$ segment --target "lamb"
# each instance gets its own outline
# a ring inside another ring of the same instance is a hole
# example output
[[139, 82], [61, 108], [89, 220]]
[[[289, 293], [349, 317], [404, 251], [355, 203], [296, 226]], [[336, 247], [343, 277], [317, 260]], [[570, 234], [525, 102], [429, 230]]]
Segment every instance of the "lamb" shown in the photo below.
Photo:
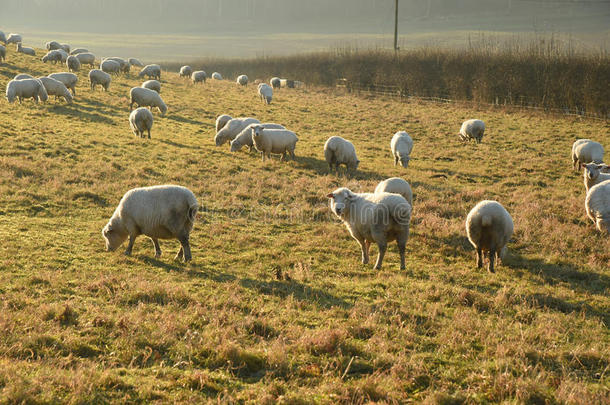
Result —
[[262, 101], [266, 103], [267, 105], [271, 104], [272, 99], [273, 95], [273, 91], [272, 87], [265, 83], [260, 83], [258, 86], [258, 93]]
[[108, 91], [111, 81], [111, 77], [109, 74], [98, 69], [91, 69], [88, 75], [90, 82], [91, 91], [95, 90], [96, 85], [101, 85], [105, 91]]
[[181, 77], [185, 77], [190, 78], [193, 72], [192, 68], [190, 66], [186, 65], [180, 68], [179, 75]]
[[593, 186], [610, 179], [610, 166], [605, 164], [589, 163], [584, 166], [584, 183], [587, 193]]
[[498, 201], [485, 200], [478, 203], [468, 214], [465, 225], [468, 238], [470, 242], [476, 250], [476, 261], [478, 268], [482, 268], [483, 264], [484, 254], [488, 256], [489, 261], [487, 270], [493, 273], [495, 260], [503, 259], [506, 252], [506, 246], [512, 236], [514, 227], [512, 218], [508, 212]]
[[274, 77], [270, 79], [270, 85], [275, 89], [279, 89], [281, 86], [281, 79], [277, 77]]
[[464, 121], [461, 127], [459, 135], [461, 141], [468, 141], [472, 139], [476, 140], [476, 142], [480, 144], [485, 131], [485, 125], [483, 121], [476, 119], [469, 119], [471, 120]]
[[129, 62], [124, 59], [117, 57], [107, 57], [109, 58], [104, 58], [104, 61], [109, 60], [114, 61], [118, 63], [120, 67], [120, 71], [124, 73], [129, 73], [131, 67]]
[[61, 52], [58, 51], [60, 50], [51, 50], [45, 55], [41, 59], [43, 63], [51, 62], [55, 64], [62, 61], [62, 56]]
[[195, 84], [201, 82], [205, 83], [206, 81], [207, 75], [205, 71], [196, 71], [192, 73], [191, 78], [191, 79], [194, 85]]
[[6, 98], [9, 103], [13, 103], [17, 98], [20, 104], [24, 98], [32, 98], [37, 103], [40, 101], [44, 102], [48, 100], [48, 95], [44, 86], [40, 80], [32, 78], [30, 79], [16, 80], [12, 80], [7, 84], [6, 93]]
[[69, 71], [72, 72], [76, 72], [80, 70], [81, 64], [79, 60], [76, 56], [72, 55], [70, 55], [67, 59], [66, 63]]
[[596, 228], [601, 232], [610, 235], [610, 180], [606, 180], [606, 181], [599, 183], [590, 188], [586, 196], [585, 205], [587, 216], [596, 224]]
[[1, 45], [0, 46], [0, 62], [4, 62], [6, 58], [6, 50], [5, 46]]
[[[243, 146], [248, 146], [250, 153], [254, 146], [252, 138], [252, 127], [258, 124], [251, 124], [243, 129], [230, 143], [231, 147], [229, 151], [234, 152], [240, 151]], [[285, 127], [279, 124], [269, 123], [263, 123], [262, 126], [266, 129], [285, 129]]]
[[135, 136], [144, 137], [145, 130], [148, 134], [148, 138], [151, 139], [151, 131], [153, 123], [153, 115], [150, 110], [144, 107], [139, 107], [131, 112], [129, 119], [130, 126]]
[[356, 171], [360, 162], [357, 157], [355, 147], [350, 141], [338, 136], [331, 136], [326, 142], [324, 146], [324, 151], [325, 159], [329, 166], [331, 172], [333, 169], [333, 165], [335, 166], [337, 173], [340, 165], [344, 164], [347, 171]]
[[240, 85], [245, 86], [248, 84], [248, 76], [246, 75], [239, 75], [237, 78], [236, 83]]
[[45, 48], [49, 51], [53, 50], [62, 49], [61, 44], [56, 41], [50, 41], [45, 44]]
[[16, 44], [22, 42], [22, 36], [18, 34], [13, 33], [9, 33], [8, 38], [7, 36], [5, 44]]
[[371, 242], [377, 243], [379, 251], [374, 269], [381, 270], [382, 262], [386, 252], [388, 242], [396, 240], [400, 256], [400, 270], [405, 270], [405, 255], [406, 245], [409, 235], [409, 231], [412, 207], [401, 195], [389, 193], [361, 194], [355, 193], [347, 188], [339, 188], [326, 196], [330, 199], [330, 207], [333, 213], [343, 221], [353, 238], [359, 243], [362, 253], [362, 264], [369, 264], [369, 250]]
[[190, 190], [184, 187], [173, 185], [162, 185], [150, 187], [136, 188], [129, 191], [124, 195], [109, 221], [103, 229], [102, 233], [105, 241], [107, 251], [114, 251], [129, 237], [129, 241], [125, 254], [131, 255], [135, 239], [140, 235], [145, 235], [152, 239], [155, 249], [155, 257], [161, 257], [161, 250], [157, 239], [178, 239], [181, 245], [175, 259], [187, 262], [192, 259], [189, 238], [194, 225], [199, 206], [196, 198]]
[[100, 64], [100, 69], [105, 72], [111, 74], [116, 73], [114, 74], [118, 74], [121, 70], [121, 65], [117, 62], [113, 60], [103, 60]]
[[218, 131], [215, 137], [215, 142], [216, 146], [220, 146], [227, 142], [229, 142], [235, 138], [244, 128], [251, 124], [255, 123], [259, 124], [261, 122], [259, 120], [252, 118], [232, 118]]
[[63, 72], [59, 73], [54, 73], [47, 76], [61, 82], [69, 89], [71, 90], [73, 96], [77, 95], [75, 89], [78, 81], [78, 77], [76, 74], [68, 72]]
[[407, 132], [399, 131], [393, 137], [390, 144], [395, 166], [400, 162], [403, 168], [407, 168], [410, 160], [410, 155], [412, 151], [413, 147], [413, 141]]
[[32, 48], [28, 47], [24, 47], [23, 48], [22, 43], [18, 43], [16, 48], [17, 52], [25, 54], [31, 56], [35, 56], [36, 54], [35, 50]]
[[142, 67], [145, 65], [137, 59], [135, 58], [129, 58], [128, 61], [130, 65], [135, 66]]
[[149, 80], [142, 83], [141, 87], [143, 88], [147, 88], [155, 91], [158, 93], [162, 92], [161, 91], [161, 84], [159, 81], [155, 80]]
[[213, 78], [211, 79], [218, 80], [223, 80], [223, 79], [222, 75], [218, 72], [213, 72], [211, 77]]
[[161, 79], [161, 68], [159, 65], [155, 64], [145, 66], [139, 73], [138, 76], [140, 78], [146, 76], [150, 79], [154, 79], [159, 80]]
[[89, 50], [84, 48], [79, 48], [72, 50], [70, 53], [70, 55], [77, 55], [83, 53], [89, 53]]
[[14, 77], [13, 80], [33, 79], [33, 76], [32, 76], [28, 74], [22, 74], [24, 73], [20, 74], [19, 74]]
[[64, 43], [65, 44], [60, 44], [61, 49], [67, 53], [69, 56], [70, 52], [70, 47], [69, 45]]
[[95, 65], [95, 55], [91, 53], [80, 53], [75, 55], [81, 64], [81, 65], [85, 65], [85, 64], [89, 65], [92, 67], [96, 66]]
[[68, 90], [66, 86], [61, 82], [55, 79], [48, 77], [39, 77], [39, 79], [42, 83], [49, 96], [63, 97], [68, 104], [72, 104], [73, 100], [73, 96]]
[[272, 153], [282, 155], [281, 160], [285, 161], [289, 153], [294, 161], [295, 159], [295, 149], [298, 138], [294, 132], [284, 129], [268, 129], [258, 123], [257, 125], [252, 126], [252, 139], [255, 149], [261, 153], [262, 161], [265, 162], [265, 156], [270, 158]]
[[232, 117], [228, 115], [224, 114], [223, 115], [219, 115], [216, 120], [215, 126], [216, 130], [216, 132], [219, 132], [226, 124], [226, 123], [232, 119]]
[[160, 96], [156, 91], [145, 88], [139, 87], [135, 87], [130, 90], [130, 112], [133, 108], [133, 105], [136, 104], [140, 107], [157, 107], [160, 111], [163, 117], [167, 111], [167, 107], [166, 105]]
[[573, 143], [572, 150], [572, 158], [574, 170], [579, 171], [582, 166], [589, 163], [602, 163], [604, 158], [604, 148], [600, 143], [587, 139], [578, 139]]
[[374, 193], [393, 193], [398, 194], [404, 197], [407, 202], [412, 206], [413, 195], [412, 190], [408, 182], [401, 178], [396, 177], [392, 177], [380, 182], [376, 188]]

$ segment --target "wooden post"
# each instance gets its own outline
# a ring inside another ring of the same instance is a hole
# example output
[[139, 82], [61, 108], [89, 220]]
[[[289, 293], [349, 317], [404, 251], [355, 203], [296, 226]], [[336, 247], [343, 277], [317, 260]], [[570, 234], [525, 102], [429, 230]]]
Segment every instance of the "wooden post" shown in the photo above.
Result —
[[395, 21], [394, 40], [394, 49], [396, 53], [398, 50], [398, 12], [399, 0], [395, 0]]

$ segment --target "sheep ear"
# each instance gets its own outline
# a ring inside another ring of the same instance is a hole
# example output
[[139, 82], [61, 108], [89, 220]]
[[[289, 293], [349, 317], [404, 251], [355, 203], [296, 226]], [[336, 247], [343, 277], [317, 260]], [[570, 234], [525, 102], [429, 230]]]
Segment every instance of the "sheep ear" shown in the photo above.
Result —
[[326, 195], [327, 198], [332, 199], [335, 197], [333, 193], [330, 193]]

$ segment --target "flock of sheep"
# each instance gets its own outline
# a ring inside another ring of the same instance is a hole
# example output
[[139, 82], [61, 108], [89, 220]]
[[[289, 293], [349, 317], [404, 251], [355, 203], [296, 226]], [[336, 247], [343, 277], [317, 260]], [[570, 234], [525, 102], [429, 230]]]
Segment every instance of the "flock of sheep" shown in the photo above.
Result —
[[[102, 233], [109, 251], [117, 249], [125, 240], [130, 239], [125, 254], [130, 255], [137, 235], [145, 235], [153, 240], [156, 258], [162, 255], [158, 239], [178, 239], [181, 246], [176, 258], [191, 261], [189, 238], [199, 207], [196, 197], [185, 187], [168, 185], [131, 189], [125, 194]], [[412, 212], [413, 196], [409, 182], [397, 177], [382, 181], [372, 193], [355, 193], [344, 187], [335, 190], [327, 195], [332, 212], [343, 221], [353, 238], [360, 244], [363, 264], [368, 264], [370, 243], [376, 243], [379, 250], [375, 268], [380, 270], [388, 242], [397, 241], [400, 257], [400, 270], [405, 269], [405, 252]], [[111, 74], [128, 73], [132, 65], [143, 67], [137, 77], [150, 79], [130, 90], [130, 108], [129, 123], [134, 135], [149, 138], [153, 122], [152, 108], [158, 108], [162, 116], [167, 112], [167, 107], [161, 97], [161, 66], [153, 64], [144, 66], [136, 59], [102, 58], [99, 68], [88, 72], [92, 92], [98, 84], [108, 91], [111, 81]], [[25, 74], [18, 75], [7, 84], [6, 97], [10, 104], [16, 99], [32, 98], [36, 101], [46, 101], [49, 95], [64, 97], [68, 104], [72, 102], [78, 77], [73, 73], [86, 64], [95, 67], [95, 55], [81, 48], [70, 51], [69, 45], [52, 41], [45, 44], [48, 52], [42, 59], [44, 63], [65, 63], [69, 71], [38, 78]], [[254, 118], [219, 115], [216, 120], [215, 142], [218, 147], [230, 141], [230, 152], [236, 152], [245, 146], [260, 153], [263, 161], [273, 154], [281, 156], [281, 160], [294, 159], [298, 135], [278, 123], [262, 123]], [[469, 213], [466, 219], [466, 233], [476, 252], [476, 266], [481, 267], [486, 256], [489, 271], [493, 273], [496, 260], [502, 258], [514, 229], [512, 217], [498, 201], [485, 200], [478, 203]], [[610, 167], [603, 163], [604, 150], [602, 144], [586, 139], [579, 139], [573, 145], [572, 158], [575, 169], [584, 168], [584, 182], [587, 193], [585, 203], [587, 214], [600, 231], [610, 233]], [[344, 164], [348, 173], [357, 170], [359, 163], [355, 147], [350, 141], [338, 136], [331, 136], [324, 145], [324, 156], [331, 172]], [[407, 132], [396, 132], [389, 143], [394, 164], [408, 168], [414, 141]], [[281, 87], [300, 87], [303, 83], [275, 77], [267, 83], [257, 83], [258, 95], [265, 104], [271, 103], [274, 89]], [[460, 128], [459, 137], [462, 141], [474, 140], [481, 143], [485, 130], [484, 121], [474, 119], [465, 121]], [[21, 46], [21, 35], [11, 33], [7, 38], [0, 30], [0, 42], [17, 45], [17, 52], [35, 56], [35, 50]], [[208, 77], [205, 71], [195, 71], [189, 66], [183, 66], [179, 73], [181, 77], [190, 78], [193, 84], [204, 83]], [[240, 75], [235, 82], [245, 87], [250, 79], [245, 75]], [[6, 47], [0, 45], [0, 62], [6, 58]], [[210, 76], [215, 80], [222, 80], [222, 75], [216, 71]]]

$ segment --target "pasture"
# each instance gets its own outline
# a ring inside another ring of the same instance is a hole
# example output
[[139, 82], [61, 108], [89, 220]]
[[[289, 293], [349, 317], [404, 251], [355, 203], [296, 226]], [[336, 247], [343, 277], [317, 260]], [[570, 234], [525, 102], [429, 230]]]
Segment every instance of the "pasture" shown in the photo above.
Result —
[[[81, 70], [74, 105], [51, 99], [45, 104], [0, 102], [0, 306], [0, 403], [194, 403], [202, 401], [248, 403], [500, 403], [607, 403], [610, 399], [610, 241], [597, 232], [585, 213], [582, 174], [571, 171], [571, 143], [578, 138], [596, 139], [610, 149], [609, 122], [523, 112], [361, 98], [315, 87], [277, 90], [269, 107], [259, 101], [254, 84], [242, 89], [229, 80], [194, 86], [174, 73], [163, 72], [161, 95], [170, 109], [164, 118], [156, 112], [151, 141], [133, 137], [128, 124], [129, 89], [143, 82], [134, 75], [113, 77], [109, 93], [88, 90], [87, 68]], [[163, 256], [155, 260], [152, 243], [144, 236], [137, 239], [132, 256], [105, 252], [101, 231], [124, 193], [132, 187], [175, 183], [192, 189], [202, 207], [191, 237], [193, 261], [186, 265], [173, 260], [178, 241], [161, 241]], [[361, 264], [359, 247], [329, 210], [326, 194], [343, 185], [357, 192], [372, 192], [379, 181], [394, 175], [410, 182], [415, 196], [410, 238], [407, 244], [407, 271], [399, 271], [396, 245], [390, 244], [381, 272]], [[223, 112], [282, 124], [299, 135], [295, 162], [261, 161], [260, 156], [214, 146], [214, 119]], [[481, 199], [496, 199], [509, 209], [516, 227], [506, 260], [493, 275], [476, 268], [473, 249], [465, 238], [464, 221], [469, 210]], [[361, 164], [354, 177], [329, 175], [322, 148], [326, 138], [337, 134], [354, 142]], [[1, 91], [15, 74], [23, 72], [38, 76], [64, 70], [63, 66], [45, 65], [37, 58], [14, 53], [12, 46], [0, 68]], [[393, 165], [388, 143], [397, 130], [409, 131], [415, 144], [409, 169]], [[488, 128], [482, 144], [460, 143], [457, 135], [462, 120], [480, 117]]]

